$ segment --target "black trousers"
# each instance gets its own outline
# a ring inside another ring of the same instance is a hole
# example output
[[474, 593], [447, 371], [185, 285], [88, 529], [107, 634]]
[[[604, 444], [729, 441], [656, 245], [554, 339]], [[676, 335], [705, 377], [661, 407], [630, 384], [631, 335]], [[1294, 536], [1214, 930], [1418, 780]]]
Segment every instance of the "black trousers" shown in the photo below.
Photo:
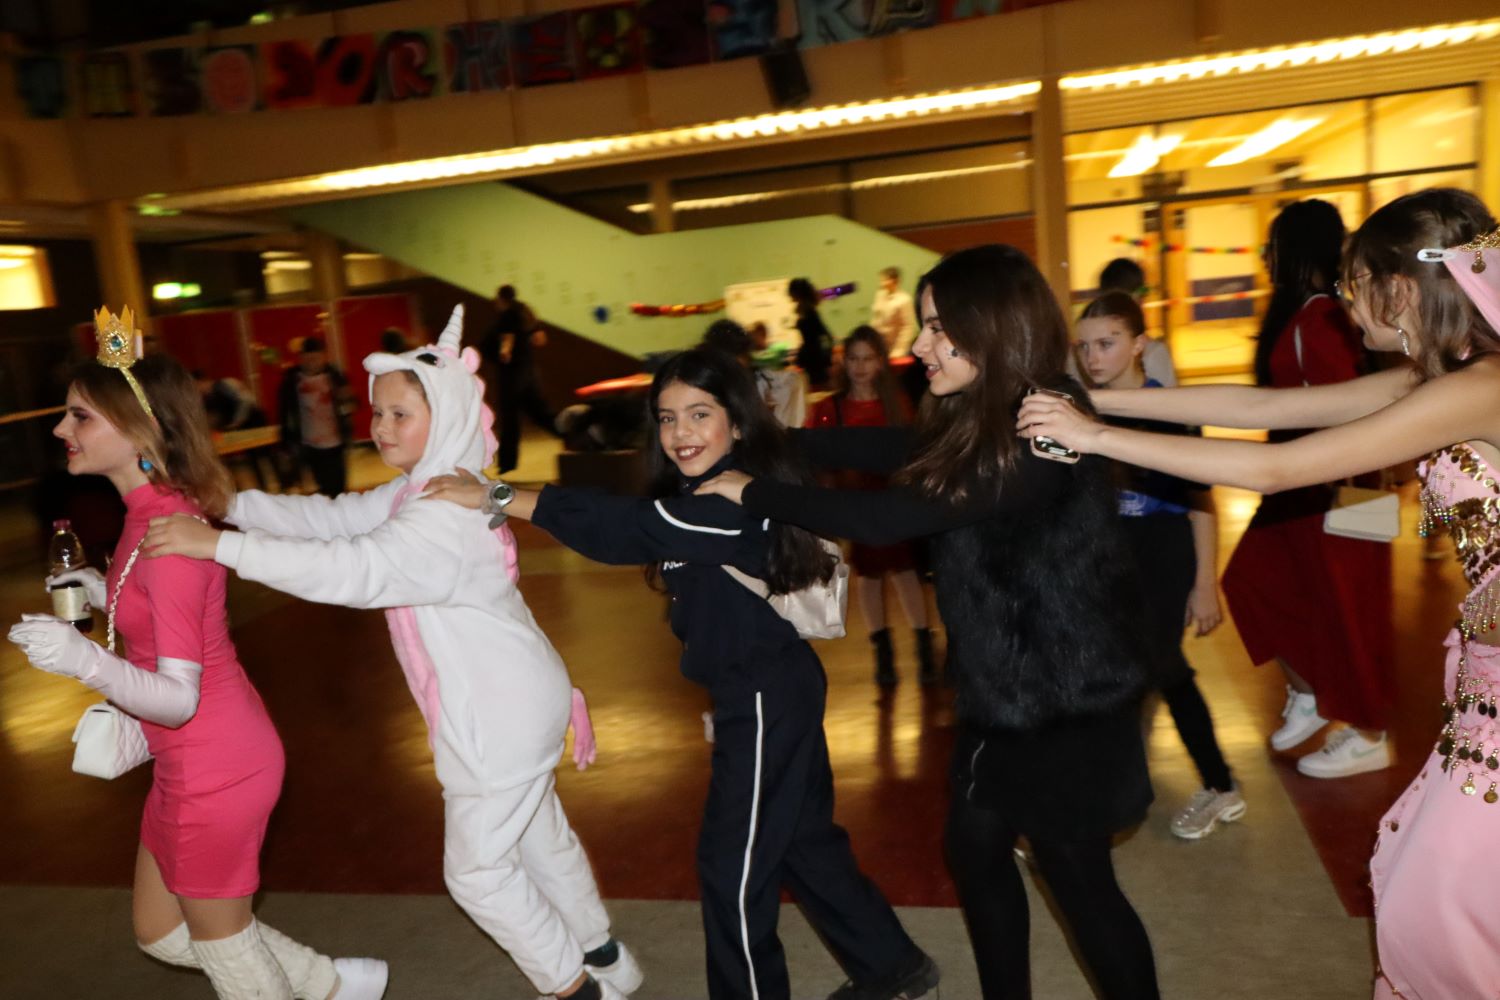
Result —
[[1121, 518], [1135, 558], [1141, 584], [1139, 590], [1144, 608], [1143, 630], [1151, 657], [1152, 679], [1167, 704], [1183, 742], [1195, 764], [1205, 787], [1228, 792], [1233, 786], [1232, 777], [1216, 737], [1211, 715], [1194, 678], [1194, 672], [1182, 652], [1185, 608], [1196, 574], [1196, 559], [1189, 520], [1186, 516], [1160, 514]]
[[[1029, 909], [1025, 887], [1012, 852], [1018, 836], [999, 811], [978, 807], [960, 790], [954, 790], [946, 832], [946, 848], [977, 963], [983, 1000], [1030, 1000]], [[1073, 842], [1028, 839], [1031, 853], [1073, 939], [1102, 1000], [1158, 1000], [1159, 995], [1150, 941], [1141, 921], [1117, 883], [1112, 866], [1110, 837]], [[1087, 794], [1082, 790], [1060, 790], [1058, 794]]]
[[320, 494], [332, 497], [347, 491], [347, 474], [345, 456], [345, 448], [341, 445], [330, 448], [318, 448], [302, 445], [299, 450], [301, 461], [311, 470]]
[[517, 467], [521, 433], [521, 418], [523, 413], [539, 426], [555, 435], [555, 417], [540, 393], [534, 370], [530, 365], [517, 369], [513, 366], [502, 365], [499, 370], [498, 383], [498, 445], [497, 460], [501, 474]]
[[822, 721], [826, 684], [819, 664], [808, 650], [812, 663], [777, 664], [775, 689], [729, 694], [715, 690], [713, 769], [697, 851], [707, 955], [708, 996], [714, 1000], [735, 1000], [757, 996], [763, 1000], [785, 1000], [791, 995], [785, 958], [776, 930], [783, 885], [793, 893], [809, 920], [854, 983], [863, 983], [893, 975], [914, 964], [917, 949], [882, 894], [859, 870], [846, 832], [833, 821], [834, 791]]

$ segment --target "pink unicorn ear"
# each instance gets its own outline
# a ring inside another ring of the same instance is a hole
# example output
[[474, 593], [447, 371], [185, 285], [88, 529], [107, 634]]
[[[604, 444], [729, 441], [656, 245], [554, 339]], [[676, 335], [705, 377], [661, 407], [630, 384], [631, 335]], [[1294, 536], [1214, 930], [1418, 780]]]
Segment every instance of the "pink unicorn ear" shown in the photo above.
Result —
[[471, 374], [477, 372], [481, 361], [480, 356], [473, 346], [463, 348], [460, 358], [465, 368]]

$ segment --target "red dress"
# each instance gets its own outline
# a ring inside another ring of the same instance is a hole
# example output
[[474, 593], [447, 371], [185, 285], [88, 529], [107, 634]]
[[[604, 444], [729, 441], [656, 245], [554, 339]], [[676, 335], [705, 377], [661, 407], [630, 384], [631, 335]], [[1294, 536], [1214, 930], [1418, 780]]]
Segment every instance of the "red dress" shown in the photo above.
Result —
[[[805, 426], [810, 428], [843, 426], [850, 427], [887, 426], [887, 421], [882, 400], [856, 400], [834, 393], [822, 399], [809, 412]], [[915, 555], [909, 542], [886, 546], [874, 546], [851, 542], [850, 562], [856, 575], [863, 577], [880, 577], [886, 574], [914, 570], [916, 566]], [[866, 473], [842, 472], [836, 474], [838, 487], [849, 489], [880, 490], [887, 487], [886, 478]]]
[[[1323, 531], [1323, 520], [1337, 487], [1321, 484], [1265, 496], [1230, 559], [1222, 583], [1227, 603], [1252, 662], [1260, 664], [1279, 656], [1313, 688], [1321, 716], [1364, 728], [1386, 729], [1393, 702], [1393, 607], [1390, 545], [1329, 535]], [[1341, 305], [1324, 294], [1308, 300], [1279, 337], [1270, 359], [1272, 385], [1281, 388], [1346, 381], [1360, 375], [1361, 340]], [[1302, 358], [1298, 360], [1293, 330], [1301, 328]]]
[[[158, 655], [201, 663], [199, 707], [192, 719], [175, 730], [142, 720], [142, 729], [155, 760], [153, 780], [142, 817], [141, 842], [157, 863], [169, 891], [190, 898], [237, 898], [253, 894], [259, 886], [259, 856], [269, 817], [280, 794], [284, 764], [282, 745], [262, 702], [239, 663], [229, 633], [225, 603], [227, 570], [211, 561], [172, 556], [154, 559], [138, 556], [119, 596], [115, 627], [125, 643], [124, 655], [135, 667], [155, 672]], [[110, 594], [152, 517], [181, 513], [200, 515], [198, 508], [181, 494], [147, 484], [125, 495], [126, 520], [107, 581]]]

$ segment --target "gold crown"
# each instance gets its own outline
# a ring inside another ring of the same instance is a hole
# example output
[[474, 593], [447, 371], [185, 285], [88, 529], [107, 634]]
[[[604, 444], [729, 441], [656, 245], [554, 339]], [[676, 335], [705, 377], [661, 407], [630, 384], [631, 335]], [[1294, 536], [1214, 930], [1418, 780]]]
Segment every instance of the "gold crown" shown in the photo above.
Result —
[[118, 315], [111, 314], [107, 307], [102, 307], [93, 315], [98, 347], [97, 359], [100, 364], [120, 371], [147, 414], [154, 418], [154, 414], [145, 394], [130, 370], [137, 360], [136, 347], [138, 332], [135, 327], [132, 311], [127, 305]]
[[1483, 257], [1483, 250], [1500, 250], [1500, 227], [1479, 237], [1472, 241], [1454, 248], [1460, 251], [1471, 251], [1475, 253], [1475, 257], [1470, 269], [1475, 273], [1481, 273], [1485, 270], [1487, 265]]

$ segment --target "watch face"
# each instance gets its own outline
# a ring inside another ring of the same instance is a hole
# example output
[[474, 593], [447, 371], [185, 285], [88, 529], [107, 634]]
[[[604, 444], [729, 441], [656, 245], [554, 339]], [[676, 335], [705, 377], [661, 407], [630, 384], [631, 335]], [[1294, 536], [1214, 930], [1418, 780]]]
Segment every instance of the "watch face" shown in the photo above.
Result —
[[496, 484], [491, 488], [490, 496], [493, 503], [498, 506], [502, 506], [510, 502], [513, 498], [515, 492], [513, 487], [506, 483], [501, 482]]

